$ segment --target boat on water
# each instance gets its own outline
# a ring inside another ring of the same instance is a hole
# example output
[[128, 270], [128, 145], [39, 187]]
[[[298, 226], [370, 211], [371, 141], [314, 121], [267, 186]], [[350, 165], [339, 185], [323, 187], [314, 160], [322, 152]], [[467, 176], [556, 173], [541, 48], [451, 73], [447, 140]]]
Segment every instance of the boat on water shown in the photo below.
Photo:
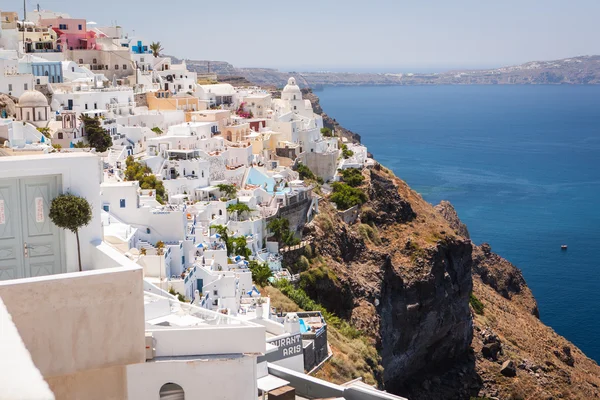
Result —
[[561, 245], [561, 249], [563, 250], [567, 250], [568, 246], [566, 244], [562, 244], [564, 245]]

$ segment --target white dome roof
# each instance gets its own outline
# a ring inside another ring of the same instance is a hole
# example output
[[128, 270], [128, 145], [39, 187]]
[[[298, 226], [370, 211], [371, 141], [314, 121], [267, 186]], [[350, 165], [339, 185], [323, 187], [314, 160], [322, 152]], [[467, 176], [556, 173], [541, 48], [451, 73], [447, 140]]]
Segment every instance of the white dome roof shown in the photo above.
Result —
[[26, 90], [19, 98], [18, 106], [23, 107], [48, 107], [48, 101], [46, 97], [40, 92], [35, 90]]
[[284, 93], [291, 92], [300, 92], [300, 88], [299, 87], [296, 83], [296, 81], [294, 77], [290, 77], [288, 81], [288, 84], [284, 87], [283, 91]]

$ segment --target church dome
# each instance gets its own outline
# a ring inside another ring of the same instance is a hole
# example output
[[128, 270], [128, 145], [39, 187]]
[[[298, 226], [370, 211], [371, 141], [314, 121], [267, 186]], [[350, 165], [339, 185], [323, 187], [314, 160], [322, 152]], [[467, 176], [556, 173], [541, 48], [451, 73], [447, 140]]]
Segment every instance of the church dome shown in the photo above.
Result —
[[295, 92], [300, 92], [300, 89], [296, 82], [295, 78], [294, 77], [290, 77], [288, 81], [288, 84], [284, 87], [283, 91], [284, 93]]
[[19, 98], [18, 106], [23, 107], [48, 107], [48, 101], [46, 97], [40, 92], [35, 90], [26, 90]]

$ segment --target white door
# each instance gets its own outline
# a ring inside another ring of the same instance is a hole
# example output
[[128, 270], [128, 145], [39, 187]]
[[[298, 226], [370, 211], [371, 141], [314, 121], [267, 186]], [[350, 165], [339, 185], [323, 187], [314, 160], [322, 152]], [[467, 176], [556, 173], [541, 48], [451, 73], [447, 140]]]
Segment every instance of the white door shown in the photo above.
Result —
[[23, 265], [24, 265], [23, 257], [24, 251], [22, 241], [20, 208], [19, 207], [19, 189], [18, 180], [0, 180], [0, 280], [14, 279], [24, 277]]
[[51, 202], [58, 194], [59, 176], [40, 177], [6, 180], [0, 180], [0, 203], [0, 226], [0, 280], [56, 274], [63, 272], [60, 231], [50, 220], [48, 215]]

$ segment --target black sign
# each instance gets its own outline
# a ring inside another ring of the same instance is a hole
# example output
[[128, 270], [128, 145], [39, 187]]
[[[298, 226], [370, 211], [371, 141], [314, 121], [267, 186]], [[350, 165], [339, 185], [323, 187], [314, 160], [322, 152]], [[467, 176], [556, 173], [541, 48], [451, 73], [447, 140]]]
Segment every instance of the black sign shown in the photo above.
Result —
[[257, 362], [264, 362], [262, 361], [272, 362], [303, 354], [302, 339], [301, 334], [300, 333], [281, 338], [276, 338], [266, 342], [279, 348], [258, 358]]

